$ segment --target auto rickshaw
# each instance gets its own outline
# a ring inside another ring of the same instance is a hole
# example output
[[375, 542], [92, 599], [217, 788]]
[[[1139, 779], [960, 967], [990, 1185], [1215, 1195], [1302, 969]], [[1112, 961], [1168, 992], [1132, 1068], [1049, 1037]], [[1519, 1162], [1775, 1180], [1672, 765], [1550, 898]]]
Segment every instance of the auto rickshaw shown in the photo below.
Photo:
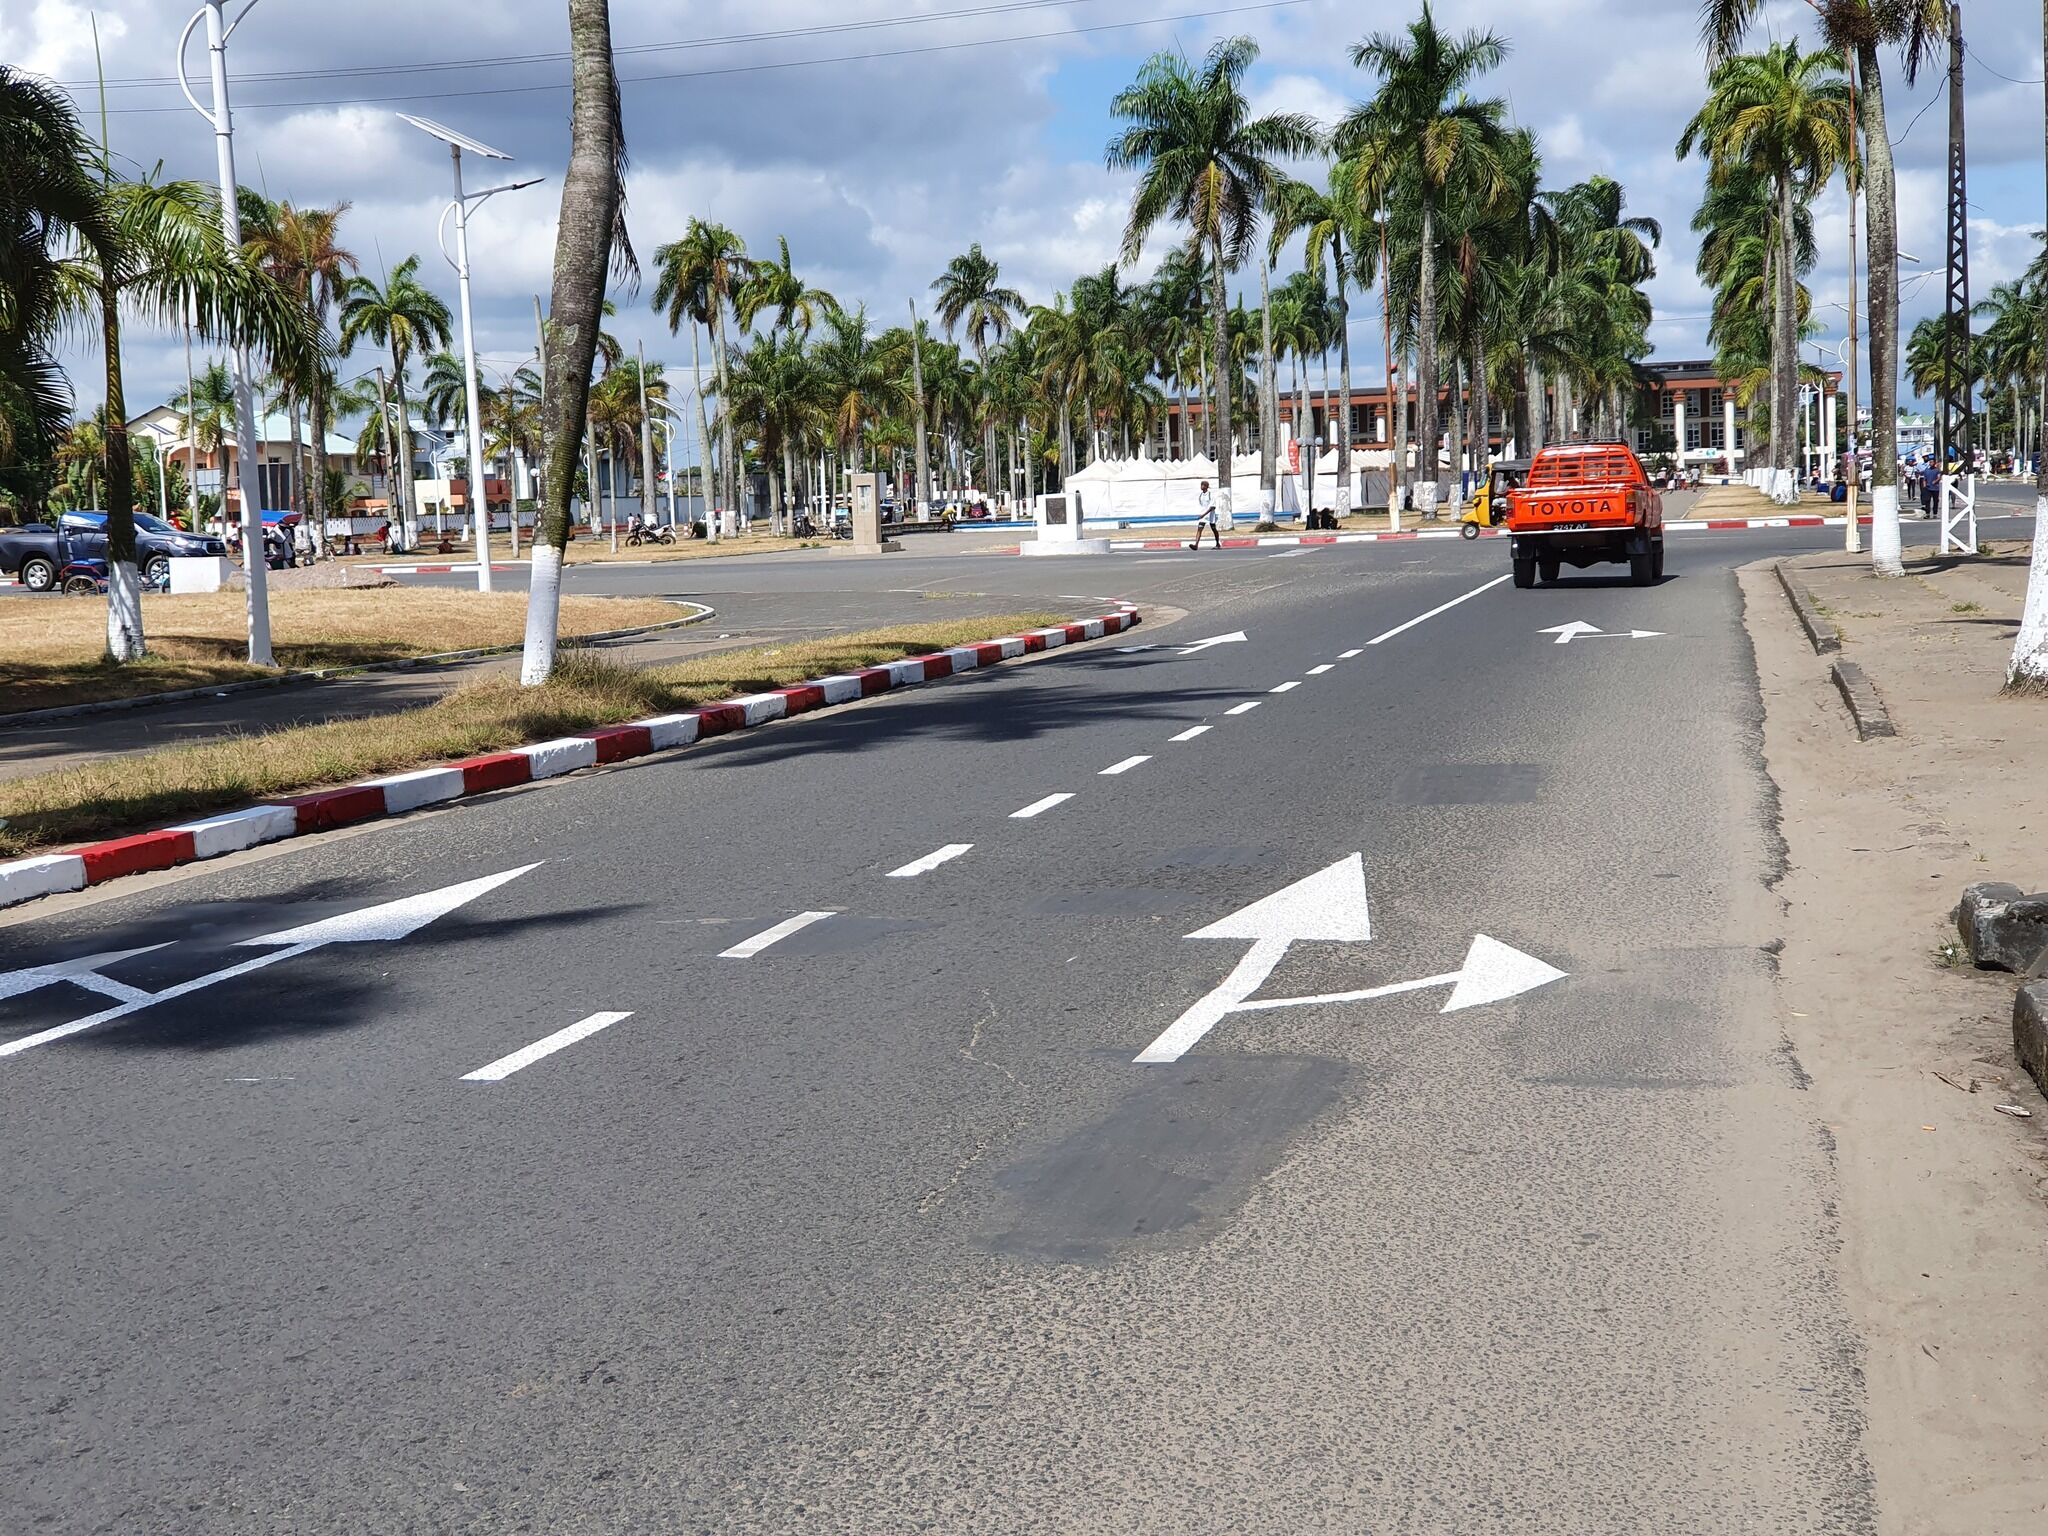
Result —
[[1477, 538], [1482, 528], [1496, 526], [1506, 521], [1508, 506], [1508, 494], [1525, 482], [1531, 460], [1518, 459], [1497, 462], [1491, 465], [1487, 479], [1476, 488], [1459, 521], [1461, 538]]

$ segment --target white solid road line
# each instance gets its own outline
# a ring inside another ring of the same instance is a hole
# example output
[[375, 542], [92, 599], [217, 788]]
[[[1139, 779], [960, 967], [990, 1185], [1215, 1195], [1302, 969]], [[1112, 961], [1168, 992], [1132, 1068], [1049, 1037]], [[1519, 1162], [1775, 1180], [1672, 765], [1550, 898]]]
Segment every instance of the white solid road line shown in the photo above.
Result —
[[1353, 659], [1363, 654], [1362, 648], [1355, 648], [1340, 652], [1340, 659]]
[[1190, 741], [1212, 729], [1209, 725], [1204, 724], [1191, 727], [1184, 731], [1171, 737], [1171, 741], [1176, 743]]
[[544, 1058], [633, 1015], [628, 1010], [594, 1014], [462, 1077], [462, 1081], [499, 1081]]
[[750, 959], [785, 938], [810, 925], [836, 914], [831, 911], [807, 911], [784, 920], [721, 952], [719, 958]]
[[1290, 680], [1276, 686], [1269, 690], [1270, 693], [1279, 694], [1288, 692], [1302, 685], [1299, 680]]
[[949, 844], [889, 872], [887, 877], [896, 878], [913, 877], [929, 871], [971, 850], [972, 844]]
[[1334, 664], [1328, 663], [1324, 663], [1311, 668], [1307, 675], [1312, 676], [1321, 675], [1333, 670]]
[[1099, 776], [1120, 775], [1152, 759], [1150, 755], [1134, 755], [1099, 771]]
[[1028, 819], [1033, 818], [1074, 797], [1073, 792], [1057, 792], [1048, 795], [1012, 813], [1010, 819]]
[[1245, 714], [1258, 707], [1261, 701], [1253, 700], [1235, 705], [1225, 712], [1227, 715], [1234, 716]]
[[1506, 573], [1477, 588], [1409, 620], [1371, 639], [1367, 645], [1378, 645], [1440, 614], [1509, 580], [1512, 573]]

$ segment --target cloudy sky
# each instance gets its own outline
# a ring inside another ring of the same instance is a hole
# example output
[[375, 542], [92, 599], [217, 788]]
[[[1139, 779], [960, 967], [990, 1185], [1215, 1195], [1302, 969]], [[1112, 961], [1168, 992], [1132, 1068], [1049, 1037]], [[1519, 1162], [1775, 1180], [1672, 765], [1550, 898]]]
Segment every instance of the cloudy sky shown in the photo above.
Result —
[[[953, 255], [977, 240], [1034, 302], [1116, 256], [1130, 182], [1102, 167], [1110, 99], [1159, 48], [1198, 53], [1219, 35], [1250, 33], [1263, 50], [1250, 82], [1256, 104], [1335, 118], [1366, 88], [1346, 59], [1352, 41], [1408, 19], [1407, 5], [1328, 0], [613, 0], [631, 157], [629, 225], [644, 262], [694, 214], [728, 223], [758, 252], [784, 234], [807, 277], [892, 324]], [[454, 279], [432, 248], [450, 183], [446, 151], [395, 116], [402, 110], [435, 117], [515, 156], [517, 175], [544, 174], [544, 185], [492, 200], [471, 225], [480, 351], [500, 371], [533, 347], [532, 294], [545, 293], [567, 126], [564, 0], [261, 0], [231, 42], [240, 179], [303, 205], [349, 200], [344, 239], [373, 273], [416, 251], [453, 305]], [[1691, 272], [1700, 170], [1670, 152], [1703, 89], [1695, 0], [1438, 0], [1441, 24], [1500, 30], [1514, 51], [1486, 86], [1541, 136], [1548, 185], [1604, 173], [1625, 183], [1631, 211], [1663, 222], [1653, 336], [1659, 357], [1703, 356], [1706, 297]], [[211, 179], [210, 132], [179, 96], [172, 65], [184, 9], [172, 0], [0, 0], [0, 58], [65, 82], [97, 123], [92, 19], [98, 22], [114, 150], [133, 168]], [[1979, 294], [2022, 266], [2043, 212], [2041, 12], [2030, 0], [1975, 0], [1968, 6], [1973, 286]], [[1903, 251], [1940, 261], [1945, 120], [1935, 75], [1910, 88], [1892, 66], [1886, 92], [1900, 164]], [[127, 394], [138, 411], [182, 384], [182, 353], [174, 338], [131, 333]], [[1824, 267], [1811, 278], [1818, 305], [1842, 303], [1847, 285], [1843, 197], [1838, 189], [1819, 209]], [[619, 333], [676, 367], [689, 353], [648, 311], [648, 286], [620, 300]], [[1378, 381], [1377, 313], [1354, 308], [1357, 378]], [[1812, 13], [1800, 0], [1768, 8], [1757, 37], [1798, 35]], [[1939, 304], [1938, 282], [1908, 279], [1906, 324]], [[82, 410], [98, 400], [91, 354], [73, 354]], [[188, 58], [204, 82], [203, 28]], [[471, 187], [500, 178], [479, 164]]]

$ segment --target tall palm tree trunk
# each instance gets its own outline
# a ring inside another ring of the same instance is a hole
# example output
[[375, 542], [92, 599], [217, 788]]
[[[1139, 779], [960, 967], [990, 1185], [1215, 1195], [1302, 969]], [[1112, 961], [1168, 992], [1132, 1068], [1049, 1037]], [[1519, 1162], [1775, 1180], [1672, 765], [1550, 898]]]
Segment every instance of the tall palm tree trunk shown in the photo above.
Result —
[[1231, 366], [1228, 353], [1228, 315], [1225, 285], [1225, 261], [1221, 230], [1219, 226], [1211, 232], [1213, 262], [1211, 308], [1213, 359], [1213, 383], [1215, 391], [1214, 430], [1217, 466], [1218, 510], [1221, 521], [1227, 526], [1232, 516], [1231, 496], [1233, 449], [1231, 434]]
[[1448, 384], [1449, 390], [1446, 429], [1448, 456], [1454, 509], [1458, 503], [1464, 468], [1464, 426], [1465, 420], [1462, 357], [1454, 347], [1450, 360]]
[[1337, 313], [1339, 337], [1339, 369], [1338, 488], [1335, 500], [1337, 513], [1342, 516], [1351, 510], [1353, 496], [1351, 441], [1352, 412], [1348, 314], [1348, 296], [1344, 270], [1343, 246], [1341, 236], [1332, 243], [1336, 272]]
[[1859, 44], [1858, 59], [1862, 88], [1864, 170], [1869, 246], [1867, 280], [1872, 431], [1872, 566], [1879, 576], [1902, 576], [1896, 418], [1899, 319], [1896, 280], [1898, 253], [1896, 175], [1887, 125], [1875, 40]]
[[622, 152], [607, 0], [568, 0], [572, 79], [572, 145], [559, 210], [550, 303], [554, 343], [546, 349], [547, 418], [544, 427], [546, 469], [532, 552], [521, 683], [537, 687], [551, 677], [556, 655], [561, 571], [569, 533], [570, 500], [577, 449], [582, 435], [620, 191], [618, 167]]
[[413, 469], [413, 448], [408, 397], [406, 392], [403, 359], [395, 344], [392, 349], [393, 383], [397, 413], [397, 462], [392, 478], [393, 487], [399, 491], [399, 525], [401, 537], [409, 550], [418, 543], [417, 517], [414, 500]]
[[326, 439], [329, 422], [329, 406], [325, 380], [316, 380], [309, 402], [310, 422], [313, 440], [312, 451], [313, 474], [308, 501], [316, 557], [325, 559], [326, 554], [327, 523], [333, 512], [328, 500], [328, 485], [330, 470]]
[[715, 541], [720, 533], [717, 521], [712, 515], [713, 497], [717, 494], [711, 472], [713, 440], [702, 391], [701, 355], [698, 343], [697, 326], [693, 323], [689, 326], [692, 346], [692, 374], [698, 429], [698, 491], [708, 539]]
[[1425, 519], [1435, 519], [1438, 496], [1438, 423], [1437, 312], [1434, 198], [1426, 188], [1421, 201], [1420, 269], [1417, 352], [1419, 474], [1417, 484], [1418, 514]]
[[1518, 417], [1517, 432], [1518, 457], [1531, 458], [1544, 447], [1547, 384], [1542, 369], [1532, 361], [1525, 361], [1525, 382], [1522, 394], [1522, 414]]
[[720, 394], [720, 419], [721, 447], [725, 468], [726, 502], [721, 532], [735, 533], [740, 502], [741, 468], [735, 455], [728, 369], [728, 352], [725, 323], [725, 305], [721, 298], [716, 311], [716, 369]]
[[1772, 476], [1769, 493], [1780, 506], [1794, 499], [1792, 472], [1794, 437], [1793, 421], [1797, 410], [1797, 351], [1794, 290], [1793, 221], [1792, 190], [1789, 174], [1775, 177], [1776, 231], [1772, 261], [1774, 312], [1772, 347]]
[[[1276, 370], [1272, 339], [1270, 304], [1269, 265], [1260, 259], [1261, 297], [1260, 422], [1259, 426], [1261, 490], [1266, 500], [1265, 515], [1278, 511], [1276, 450], [1279, 437], [1279, 409]], [[1302, 421], [1298, 417], [1294, 428], [1297, 439], [1302, 435]]]
[[1484, 347], [1482, 341], [1475, 338], [1472, 349], [1471, 379], [1473, 463], [1477, 480], [1482, 483], [1487, 476], [1490, 458], [1490, 436], [1488, 422], [1490, 403], [1484, 364]]
[[132, 454], [126, 426], [124, 379], [122, 369], [118, 286], [110, 276], [102, 275], [100, 291], [106, 398], [104, 446], [108, 492], [106, 498], [109, 584], [106, 626], [106, 656], [117, 663], [139, 660], [145, 651], [132, 498]]
[[[2036, 523], [2022, 618], [2008, 670], [2008, 685], [2048, 686], [2048, 537], [2041, 531], [2048, 528], [2048, 369], [2043, 370], [2035, 425], [2036, 467]], [[2048, 40], [2048, 0], [2043, 0], [2043, 37]], [[2048, 92], [2044, 92], [2044, 135], [2048, 135]]]

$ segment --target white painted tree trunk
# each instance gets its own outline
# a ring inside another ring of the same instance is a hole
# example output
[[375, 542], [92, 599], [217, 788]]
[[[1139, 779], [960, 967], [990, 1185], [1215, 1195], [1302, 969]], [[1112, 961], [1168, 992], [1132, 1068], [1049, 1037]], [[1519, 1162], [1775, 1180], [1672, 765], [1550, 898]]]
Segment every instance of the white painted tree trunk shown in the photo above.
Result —
[[2048, 493], [2037, 490], [2035, 532], [2023, 613], [2008, 672], [2008, 682], [2048, 685]]
[[1904, 575], [1899, 514], [1899, 489], [1897, 485], [1874, 484], [1872, 488], [1871, 552], [1873, 569], [1877, 575], [1895, 577]]
[[563, 560], [562, 550], [543, 540], [534, 546], [531, 560], [521, 685], [530, 687], [545, 683], [552, 674], [556, 659], [561, 575]]
[[142, 659], [145, 651], [138, 568], [131, 560], [109, 563], [109, 588], [107, 610], [106, 652], [109, 658], [117, 662], [130, 662]]

